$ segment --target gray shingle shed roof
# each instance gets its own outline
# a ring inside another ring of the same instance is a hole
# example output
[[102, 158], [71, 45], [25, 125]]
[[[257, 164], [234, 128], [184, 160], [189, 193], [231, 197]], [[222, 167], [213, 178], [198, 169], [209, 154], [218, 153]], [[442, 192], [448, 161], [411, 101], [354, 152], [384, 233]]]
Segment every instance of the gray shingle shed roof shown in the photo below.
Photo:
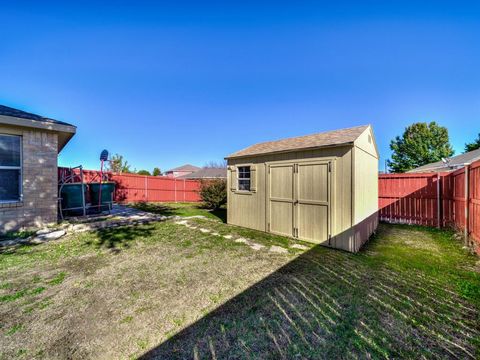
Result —
[[478, 160], [480, 160], [480, 148], [469, 152], [448, 158], [448, 164], [441, 161], [436, 162], [421, 166], [411, 170], [407, 172], [409, 173], [434, 172], [452, 171]]
[[21, 110], [2, 105], [0, 105], [0, 124], [10, 126], [32, 128], [57, 132], [58, 136], [58, 151], [60, 151], [73, 136], [76, 132], [76, 126], [60, 121], [48, 118]]
[[362, 125], [362, 126], [330, 131], [309, 135], [259, 143], [229, 155], [225, 158], [231, 158], [265, 154], [282, 152], [287, 151], [301, 150], [317, 148], [329, 146], [336, 146], [353, 143], [370, 125]]

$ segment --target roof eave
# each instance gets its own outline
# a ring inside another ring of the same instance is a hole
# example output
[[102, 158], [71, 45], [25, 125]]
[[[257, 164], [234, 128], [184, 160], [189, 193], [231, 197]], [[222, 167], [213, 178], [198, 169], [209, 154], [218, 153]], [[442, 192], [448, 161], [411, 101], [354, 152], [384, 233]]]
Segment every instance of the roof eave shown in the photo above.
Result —
[[37, 129], [45, 130], [49, 131], [58, 132], [60, 136], [58, 140], [58, 152], [60, 152], [76, 132], [76, 126], [72, 125], [53, 123], [48, 123], [31, 119], [20, 118], [11, 116], [0, 115], [0, 123], [2, 124], [21, 127]]

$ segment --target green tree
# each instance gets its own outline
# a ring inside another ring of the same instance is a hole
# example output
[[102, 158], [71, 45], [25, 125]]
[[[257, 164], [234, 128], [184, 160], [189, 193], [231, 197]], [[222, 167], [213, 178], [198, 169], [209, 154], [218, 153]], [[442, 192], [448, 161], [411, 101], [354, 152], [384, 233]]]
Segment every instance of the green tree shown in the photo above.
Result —
[[473, 142], [465, 144], [465, 151], [463, 152], [469, 152], [480, 148], [480, 132], [477, 137]]
[[114, 154], [111, 158], [109, 163], [108, 170], [117, 173], [131, 173], [130, 166], [126, 160], [124, 160], [123, 156], [118, 154]]
[[155, 176], [159, 176], [161, 175], [161, 171], [160, 168], [156, 167], [153, 170], [153, 171], [152, 175]]
[[149, 171], [147, 170], [139, 170], [137, 173], [137, 174], [142, 175], [151, 175]]
[[393, 152], [391, 160], [388, 160], [388, 166], [394, 172], [398, 173], [405, 172], [420, 166], [439, 161], [443, 158], [449, 157], [453, 155], [454, 151], [449, 141], [449, 137], [447, 128], [440, 126], [434, 121], [429, 123], [415, 123], [407, 127], [401, 137], [397, 136], [390, 144], [390, 148]]

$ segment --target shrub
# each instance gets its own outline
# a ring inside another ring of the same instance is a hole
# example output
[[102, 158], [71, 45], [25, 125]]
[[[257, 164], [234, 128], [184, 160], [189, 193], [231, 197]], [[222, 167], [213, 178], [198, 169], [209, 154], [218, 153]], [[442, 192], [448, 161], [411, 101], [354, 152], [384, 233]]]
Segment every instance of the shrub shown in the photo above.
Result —
[[226, 180], [222, 179], [216, 179], [214, 180], [202, 181], [199, 193], [202, 200], [208, 208], [214, 209], [218, 209], [222, 205], [226, 203], [227, 199], [227, 185]]

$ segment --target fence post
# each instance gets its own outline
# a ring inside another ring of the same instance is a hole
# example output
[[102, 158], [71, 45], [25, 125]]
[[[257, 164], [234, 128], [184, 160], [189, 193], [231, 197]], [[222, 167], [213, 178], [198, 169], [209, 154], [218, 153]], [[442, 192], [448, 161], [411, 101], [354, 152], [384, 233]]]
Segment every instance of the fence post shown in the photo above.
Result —
[[440, 184], [441, 178], [439, 173], [437, 173], [437, 226], [440, 230], [441, 226], [441, 200], [442, 202], [441, 195], [441, 186]]
[[177, 200], [177, 181], [175, 177], [174, 179], [174, 201], [176, 204]]
[[468, 246], [469, 225], [469, 167], [467, 164], [465, 167], [465, 219], [464, 236], [464, 240], [466, 245]]
[[148, 181], [147, 176], [144, 177], [145, 193], [145, 201], [148, 201], [148, 187], [147, 183]]
[[186, 181], [187, 180], [183, 179], [183, 199], [184, 203], [186, 199], [185, 200], [186, 194], [186, 188], [185, 190], [186, 185]]

